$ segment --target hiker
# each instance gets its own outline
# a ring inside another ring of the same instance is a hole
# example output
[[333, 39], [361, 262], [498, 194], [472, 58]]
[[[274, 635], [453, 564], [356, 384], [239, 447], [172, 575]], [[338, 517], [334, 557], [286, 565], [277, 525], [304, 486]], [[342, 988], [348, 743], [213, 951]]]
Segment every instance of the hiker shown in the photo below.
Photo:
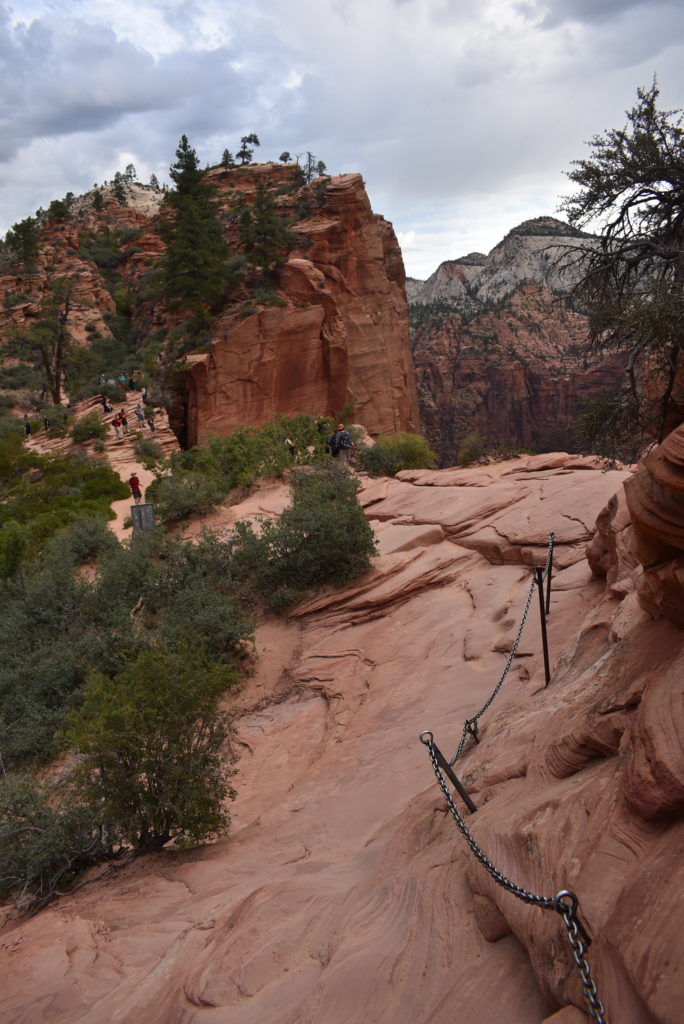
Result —
[[328, 438], [327, 448], [334, 459], [339, 459], [339, 465], [348, 466], [354, 446], [350, 435], [345, 429], [344, 424], [339, 423], [335, 432]]
[[143, 496], [141, 489], [140, 481], [135, 471], [134, 470], [128, 481], [128, 484], [131, 489], [133, 499], [136, 505], [140, 504]]
[[154, 422], [154, 410], [150, 408], [147, 417], [147, 422], [151, 432], [154, 434], [156, 430]]
[[51, 426], [51, 422], [47, 415], [44, 415], [43, 419], [44, 423], [44, 428], [47, 432]]
[[31, 424], [26, 413], [23, 418], [24, 422], [25, 436], [27, 438], [31, 437]]
[[125, 436], [129, 433], [128, 428], [128, 422], [126, 414], [124, 409], [122, 408], [119, 414], [119, 418], [121, 423], [122, 432]]
[[121, 435], [120, 433], [121, 423], [119, 416], [115, 415], [114, 419], [112, 420], [111, 424], [115, 431], [115, 439], [120, 439]]
[[147, 396], [148, 394], [147, 387], [143, 385], [141, 389], [141, 399], [143, 406], [147, 405]]
[[139, 403], [135, 408], [134, 413], [138, 422], [138, 426], [141, 427], [145, 421], [145, 413]]
[[296, 446], [292, 440], [288, 436], [284, 442], [292, 459], [294, 460], [296, 456], [297, 450]]

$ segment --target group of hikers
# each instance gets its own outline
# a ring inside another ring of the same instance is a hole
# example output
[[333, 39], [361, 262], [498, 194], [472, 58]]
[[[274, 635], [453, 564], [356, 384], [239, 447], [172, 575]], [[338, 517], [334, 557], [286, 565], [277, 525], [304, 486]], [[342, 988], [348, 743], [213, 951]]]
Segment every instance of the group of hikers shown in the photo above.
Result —
[[[100, 377], [100, 385], [106, 384], [110, 386], [119, 385], [122, 391], [122, 397], [125, 401], [127, 390], [140, 390], [141, 399], [134, 409], [134, 413], [139, 430], [146, 422], [151, 434], [155, 433], [154, 411], [149, 404], [149, 394], [146, 385], [139, 386], [135, 378], [139, 371], [133, 371], [133, 374], [127, 377], [122, 372], [115, 380], [114, 376], [107, 379], [103, 373]], [[129, 433], [128, 426], [128, 416], [123, 405], [110, 422], [115, 434], [116, 440]], [[103, 391], [100, 398], [104, 413], [108, 414], [114, 412], [114, 406], [110, 403], [108, 395]]]
[[[350, 434], [345, 428], [344, 424], [339, 423], [335, 431], [327, 438], [326, 451], [330, 453], [333, 459], [338, 460], [338, 465], [347, 466], [351, 459], [355, 446]], [[293, 461], [295, 461], [297, 453], [297, 447], [290, 437], [286, 437], [284, 443]], [[328, 427], [328, 420], [320, 416], [315, 422], [319, 433], [323, 433]]]

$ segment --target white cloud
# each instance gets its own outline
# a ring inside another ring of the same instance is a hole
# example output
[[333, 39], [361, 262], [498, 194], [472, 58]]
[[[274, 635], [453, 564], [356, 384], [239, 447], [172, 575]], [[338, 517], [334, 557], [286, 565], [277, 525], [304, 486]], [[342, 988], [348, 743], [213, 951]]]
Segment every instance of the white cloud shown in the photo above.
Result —
[[665, 107], [684, 106], [684, 47], [679, 6], [672, 0], [448, 0], [272, 0], [196, 0], [191, 6], [180, 0], [20, 0], [9, 10], [0, 8], [0, 67], [4, 84], [0, 100], [0, 230], [67, 191], [79, 192], [119, 169], [122, 152], [138, 167], [165, 177], [180, 135], [185, 132], [203, 160], [217, 160], [224, 148], [238, 149], [240, 136], [255, 130], [263, 142], [259, 157], [277, 157], [281, 151], [314, 152], [332, 172], [357, 170], [364, 174], [375, 209], [393, 221], [404, 242], [407, 269], [413, 276], [427, 276], [441, 259], [461, 256], [470, 248], [489, 249], [520, 219], [554, 211], [570, 160], [586, 155], [583, 141], [602, 129], [621, 125], [640, 85], [648, 85], [657, 71]]

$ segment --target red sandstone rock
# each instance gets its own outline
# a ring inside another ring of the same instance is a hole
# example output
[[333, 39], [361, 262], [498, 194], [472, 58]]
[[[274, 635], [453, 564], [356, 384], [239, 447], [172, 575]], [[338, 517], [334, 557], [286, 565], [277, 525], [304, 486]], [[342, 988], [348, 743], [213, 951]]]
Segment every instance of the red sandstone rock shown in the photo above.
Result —
[[229, 315], [215, 325], [208, 354], [190, 358], [182, 400], [187, 426], [187, 443], [204, 442], [210, 434], [227, 434], [240, 425], [258, 425], [277, 413], [331, 415], [352, 401], [356, 416], [372, 434], [418, 429], [418, 414], [412, 362], [408, 342], [408, 314], [400, 249], [390, 225], [371, 211], [360, 175], [350, 174], [331, 179], [322, 207], [308, 220], [297, 224], [297, 233], [310, 242], [305, 256], [294, 254], [279, 271], [279, 289], [286, 302], [285, 307], [265, 308], [240, 321]]
[[[375, 568], [346, 589], [320, 595], [276, 629], [258, 635], [265, 657], [241, 695], [235, 744], [240, 756], [232, 836], [208, 847], [147, 857], [0, 933], [1, 1015], [18, 1024], [49, 1018], [52, 1024], [260, 1022], [347, 1024], [476, 1021], [482, 1024], [578, 1024], [587, 1017], [583, 993], [560, 916], [506, 894], [474, 859], [446, 809], [418, 733], [429, 727], [447, 757], [455, 750], [464, 720], [484, 705], [507, 659], [498, 640], [514, 633], [529, 586], [527, 552], [537, 551], [549, 518], [568, 554], [591, 517], [589, 483], [595, 488], [594, 517], [625, 472], [613, 476], [559, 466], [529, 472], [510, 463], [473, 471], [473, 488], [463, 479], [439, 487], [439, 476], [367, 482], [361, 494], [377, 524], [382, 553]], [[479, 809], [464, 819], [488, 857], [516, 883], [545, 896], [570, 887], [579, 896], [581, 917], [593, 940], [587, 957], [611, 1022], [679, 1024], [684, 995], [682, 764], [684, 649], [681, 631], [664, 617], [655, 622], [630, 614], [615, 628], [623, 603], [573, 559], [556, 577], [548, 622], [553, 677], [543, 689], [537, 608], [532, 606], [522, 639], [526, 674], [512, 670], [457, 767]], [[449, 539], [467, 502], [473, 515], [486, 507], [494, 524], [513, 494], [519, 518], [518, 535], [505, 539], [507, 564], [493, 564], [477, 549]], [[280, 500], [269, 492], [261, 503], [275, 510]]]

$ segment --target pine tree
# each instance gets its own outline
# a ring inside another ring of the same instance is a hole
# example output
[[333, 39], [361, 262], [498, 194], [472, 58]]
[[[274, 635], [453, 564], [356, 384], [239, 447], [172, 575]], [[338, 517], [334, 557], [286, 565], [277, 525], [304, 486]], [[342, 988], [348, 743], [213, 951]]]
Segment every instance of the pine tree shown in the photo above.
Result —
[[170, 176], [176, 187], [169, 195], [168, 202], [173, 214], [165, 231], [167, 246], [164, 262], [165, 283], [167, 292], [179, 307], [187, 309], [206, 320], [207, 311], [215, 309], [226, 295], [231, 280], [226, 265], [229, 254], [223, 235], [211, 189], [204, 181], [195, 150], [190, 146], [187, 137], [182, 135], [176, 154], [176, 162], [170, 167]]
[[249, 262], [266, 274], [272, 272], [279, 263], [283, 262], [285, 249], [288, 241], [288, 230], [286, 222], [279, 216], [272, 196], [263, 182], [258, 182], [252, 206], [245, 206], [240, 214], [239, 223], [240, 238]]
[[37, 218], [29, 216], [11, 227], [7, 232], [5, 238], [5, 243], [8, 247], [18, 258], [24, 267], [30, 272], [35, 268], [38, 255], [38, 248], [39, 226]]

